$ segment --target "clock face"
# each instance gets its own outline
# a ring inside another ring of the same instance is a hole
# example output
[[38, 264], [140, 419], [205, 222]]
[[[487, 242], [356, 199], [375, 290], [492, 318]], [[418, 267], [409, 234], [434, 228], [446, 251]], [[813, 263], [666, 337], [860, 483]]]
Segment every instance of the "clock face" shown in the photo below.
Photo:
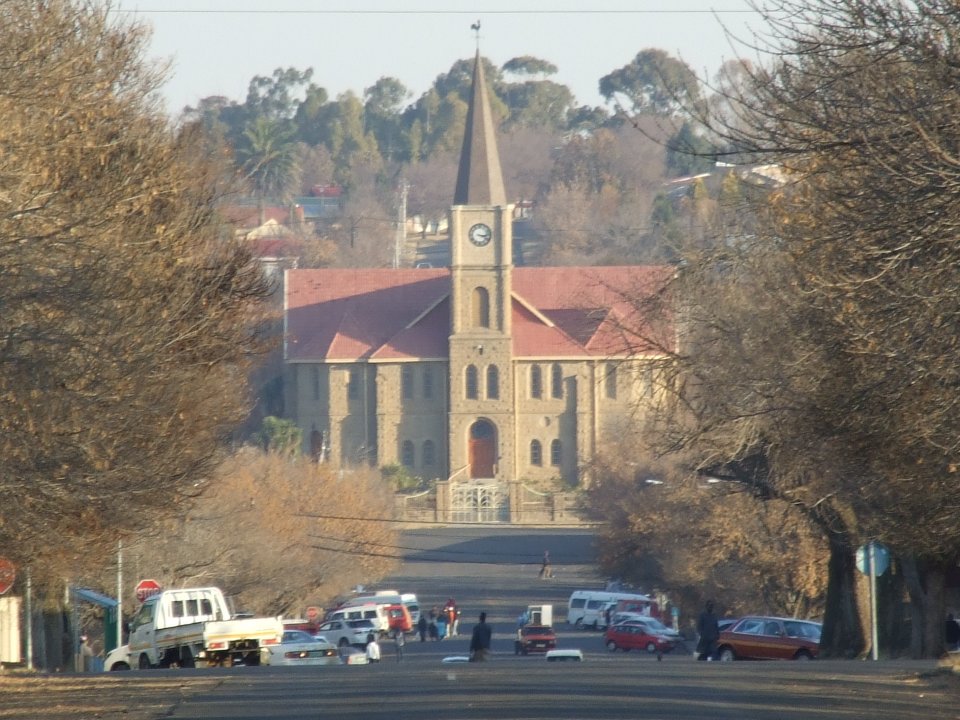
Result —
[[490, 241], [492, 237], [492, 232], [490, 227], [482, 223], [477, 223], [470, 228], [468, 235], [471, 242], [478, 247], [486, 246]]

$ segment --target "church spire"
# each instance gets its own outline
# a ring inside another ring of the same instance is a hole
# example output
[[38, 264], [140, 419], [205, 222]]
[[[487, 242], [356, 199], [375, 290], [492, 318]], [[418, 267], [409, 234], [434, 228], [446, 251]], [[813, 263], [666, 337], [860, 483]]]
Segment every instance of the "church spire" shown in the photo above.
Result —
[[480, 53], [478, 48], [475, 60], [470, 101], [467, 114], [464, 138], [461, 153], [454, 199], [454, 205], [483, 205], [506, 206], [506, 198], [495, 134], [495, 129], [484, 77]]

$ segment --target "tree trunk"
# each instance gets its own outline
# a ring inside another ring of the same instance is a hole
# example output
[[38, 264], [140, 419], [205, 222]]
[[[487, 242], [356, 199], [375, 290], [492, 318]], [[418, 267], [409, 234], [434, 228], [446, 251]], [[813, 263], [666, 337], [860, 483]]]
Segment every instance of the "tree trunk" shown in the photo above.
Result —
[[910, 651], [913, 658], [936, 658], [942, 656], [945, 651], [944, 629], [945, 625], [945, 569], [942, 563], [925, 561], [912, 556], [901, 558], [906, 586], [910, 597], [911, 629]]
[[864, 635], [857, 600], [856, 570], [853, 550], [846, 534], [829, 534], [830, 555], [828, 566], [828, 581], [823, 628], [820, 645], [821, 658], [851, 658], [862, 652], [865, 646]]

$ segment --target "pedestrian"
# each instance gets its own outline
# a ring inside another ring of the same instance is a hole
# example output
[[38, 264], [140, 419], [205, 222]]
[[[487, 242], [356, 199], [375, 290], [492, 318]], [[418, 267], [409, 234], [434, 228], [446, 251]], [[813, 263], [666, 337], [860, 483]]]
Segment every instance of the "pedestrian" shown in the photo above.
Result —
[[398, 662], [402, 660], [403, 656], [403, 651], [405, 643], [404, 633], [400, 628], [395, 629], [395, 634], [394, 638], [395, 642], [396, 658]]
[[428, 624], [425, 616], [421, 613], [417, 624], [417, 628], [420, 638], [420, 642], [425, 642], [427, 638]]
[[456, 628], [455, 623], [457, 610], [455, 605], [448, 605], [447, 612], [447, 633], [448, 637], [452, 637], [456, 635]]
[[94, 652], [89, 642], [87, 635], [81, 635], [80, 639], [79, 653], [80, 663], [79, 671], [83, 672], [91, 672], [92, 670]]
[[453, 635], [459, 635], [459, 627], [461, 614], [461, 610], [458, 606], [455, 610], [453, 620]]
[[699, 637], [697, 647], [697, 661], [713, 660], [715, 656], [719, 634], [718, 618], [714, 612], [714, 604], [712, 600], [708, 600], [698, 619], [697, 630]]
[[372, 633], [368, 635], [366, 649], [366, 654], [369, 663], [376, 663], [380, 662], [381, 656], [381, 650], [375, 636]]
[[550, 578], [552, 577], [552, 572], [550, 560], [549, 550], [545, 550], [544, 553], [541, 569], [539, 575], [541, 579]]
[[485, 661], [490, 650], [492, 634], [492, 627], [486, 623], [486, 612], [481, 612], [479, 618], [479, 622], [473, 629], [470, 646], [470, 662], [476, 662]]
[[447, 626], [446, 617], [444, 614], [440, 614], [437, 619], [436, 623], [438, 632], [438, 639], [443, 640], [446, 636]]
[[434, 641], [438, 641], [439, 637], [438, 628], [436, 623], [432, 618], [428, 625], [428, 633], [430, 640]]

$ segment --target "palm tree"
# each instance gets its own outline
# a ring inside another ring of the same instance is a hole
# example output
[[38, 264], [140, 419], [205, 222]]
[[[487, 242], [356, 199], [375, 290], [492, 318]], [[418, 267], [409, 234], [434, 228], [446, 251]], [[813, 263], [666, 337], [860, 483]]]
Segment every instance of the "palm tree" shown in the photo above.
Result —
[[252, 183], [258, 206], [260, 225], [265, 221], [265, 198], [269, 196], [283, 196], [287, 194], [299, 169], [294, 130], [286, 121], [259, 116], [243, 130], [242, 143], [237, 150], [237, 156], [247, 177]]

